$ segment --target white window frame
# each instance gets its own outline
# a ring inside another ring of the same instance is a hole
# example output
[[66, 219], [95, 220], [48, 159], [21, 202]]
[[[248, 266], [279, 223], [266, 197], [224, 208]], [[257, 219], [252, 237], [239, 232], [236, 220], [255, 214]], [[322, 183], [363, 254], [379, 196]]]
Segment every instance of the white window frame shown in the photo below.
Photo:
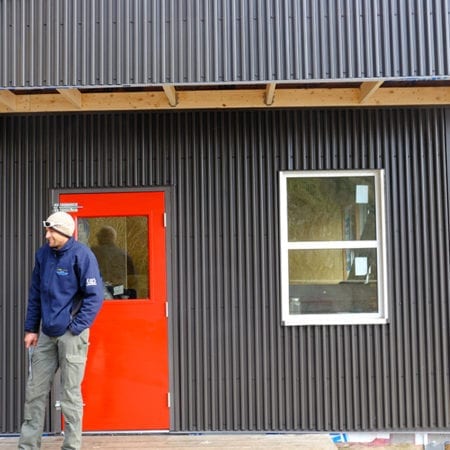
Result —
[[[280, 198], [280, 242], [282, 319], [283, 325], [289, 326], [300, 325], [378, 324], [384, 324], [388, 322], [388, 301], [386, 255], [385, 203], [384, 170], [343, 170], [321, 171], [280, 171], [279, 176]], [[377, 283], [378, 311], [374, 313], [341, 313], [319, 314], [289, 314], [289, 265], [288, 252], [293, 249], [370, 248], [377, 248]], [[288, 242], [288, 227], [287, 182], [288, 178], [349, 177], [360, 177], [367, 176], [374, 177], [375, 187], [376, 227], [376, 241], [328, 241]]]

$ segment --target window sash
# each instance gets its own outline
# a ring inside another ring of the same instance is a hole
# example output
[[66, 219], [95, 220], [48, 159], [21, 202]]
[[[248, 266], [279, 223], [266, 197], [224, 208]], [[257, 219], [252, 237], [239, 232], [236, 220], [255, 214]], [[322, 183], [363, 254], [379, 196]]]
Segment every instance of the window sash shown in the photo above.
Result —
[[288, 242], [285, 247], [290, 250], [291, 249], [341, 249], [364, 248], [378, 248], [378, 241], [305, 241], [303, 242]]
[[[342, 171], [296, 171], [280, 172], [280, 237], [281, 271], [282, 320], [284, 325], [357, 324], [382, 324], [387, 323], [388, 317], [387, 275], [386, 268], [386, 244], [384, 194], [384, 170], [344, 170]], [[373, 313], [356, 313], [290, 314], [289, 307], [289, 250], [354, 249], [372, 248], [377, 249], [378, 312]], [[288, 241], [288, 226], [287, 179], [291, 177], [306, 177], [310, 178], [319, 177], [331, 178], [336, 177], [359, 177], [368, 176], [374, 177], [375, 185], [376, 225], [376, 240], [326, 241]]]

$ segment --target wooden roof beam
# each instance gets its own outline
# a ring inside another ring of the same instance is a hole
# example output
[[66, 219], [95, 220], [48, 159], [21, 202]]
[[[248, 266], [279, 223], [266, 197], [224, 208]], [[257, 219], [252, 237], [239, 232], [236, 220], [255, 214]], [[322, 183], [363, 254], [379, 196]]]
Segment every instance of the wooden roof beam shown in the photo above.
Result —
[[168, 84], [164, 84], [163, 87], [164, 92], [168, 100], [171, 107], [173, 107], [177, 106], [178, 100], [177, 102], [177, 97], [175, 87], [172, 85]]
[[276, 83], [272, 82], [267, 84], [266, 87], [264, 100], [266, 105], [269, 106], [273, 104], [276, 86]]
[[16, 95], [9, 90], [0, 90], [0, 105], [1, 105], [5, 106], [8, 110], [13, 112], [17, 110], [17, 108]]
[[376, 81], [369, 81], [361, 83], [360, 90], [360, 103], [364, 103], [368, 101], [375, 93], [380, 87], [383, 83], [383, 80], [378, 80]]
[[57, 90], [61, 96], [76, 108], [78, 109], [82, 109], [82, 95], [79, 89], [73, 88], [60, 88], [62, 89], [57, 89]]
[[0, 114], [17, 113], [52, 112], [159, 110], [177, 109], [184, 110], [279, 108], [314, 108], [337, 107], [341, 108], [415, 106], [450, 105], [450, 86], [439, 86], [385, 87], [377, 88], [377, 84], [364, 85], [363, 103], [361, 103], [361, 86], [298, 88], [277, 87], [276, 92], [276, 100], [270, 106], [264, 103], [270, 99], [273, 86], [256, 88], [180, 90], [176, 91], [173, 86], [168, 86], [167, 91], [174, 106], [170, 106], [167, 95], [162, 89], [157, 91], [97, 91], [80, 93], [76, 90], [67, 92], [63, 89], [65, 97], [58, 92], [22, 93], [15, 94], [9, 90], [0, 90]]

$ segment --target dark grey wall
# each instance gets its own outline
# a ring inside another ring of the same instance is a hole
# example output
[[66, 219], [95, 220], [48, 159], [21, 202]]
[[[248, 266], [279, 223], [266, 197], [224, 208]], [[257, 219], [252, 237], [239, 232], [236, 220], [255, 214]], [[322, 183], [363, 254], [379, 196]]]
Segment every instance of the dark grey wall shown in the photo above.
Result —
[[80, 0], [74, 1], [42, 0], [38, 2], [0, 0], [0, 86], [14, 88], [24, 87], [146, 85], [166, 83], [187, 84], [317, 80], [364, 78], [385, 78], [450, 77], [450, 0], [407, 1], [403, 0], [214, 0], [178, 1], [156, 0]]
[[[21, 420], [26, 364], [22, 341], [22, 328], [33, 253], [43, 240], [40, 220], [48, 213], [51, 189], [173, 186], [171, 284], [172, 429], [185, 431], [224, 430], [398, 430], [441, 429], [449, 427], [449, 356], [448, 257], [449, 251], [447, 157], [448, 123], [443, 109], [395, 110], [320, 110], [102, 114], [47, 116], [0, 116], [0, 425], [0, 432], [18, 432]], [[354, 169], [383, 167], [386, 171], [390, 323], [383, 326], [328, 326], [282, 327], [280, 317], [279, 280], [278, 170], [292, 169]]]

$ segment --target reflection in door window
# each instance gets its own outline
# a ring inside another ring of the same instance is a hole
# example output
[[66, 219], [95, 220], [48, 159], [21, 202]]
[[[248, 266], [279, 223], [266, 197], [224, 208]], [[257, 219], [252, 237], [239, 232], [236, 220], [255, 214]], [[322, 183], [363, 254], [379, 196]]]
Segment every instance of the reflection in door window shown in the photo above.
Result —
[[78, 218], [77, 233], [78, 240], [89, 246], [97, 258], [105, 287], [105, 299], [119, 299], [148, 298], [149, 289], [148, 268], [148, 226], [147, 217], [143, 216], [115, 217]]

